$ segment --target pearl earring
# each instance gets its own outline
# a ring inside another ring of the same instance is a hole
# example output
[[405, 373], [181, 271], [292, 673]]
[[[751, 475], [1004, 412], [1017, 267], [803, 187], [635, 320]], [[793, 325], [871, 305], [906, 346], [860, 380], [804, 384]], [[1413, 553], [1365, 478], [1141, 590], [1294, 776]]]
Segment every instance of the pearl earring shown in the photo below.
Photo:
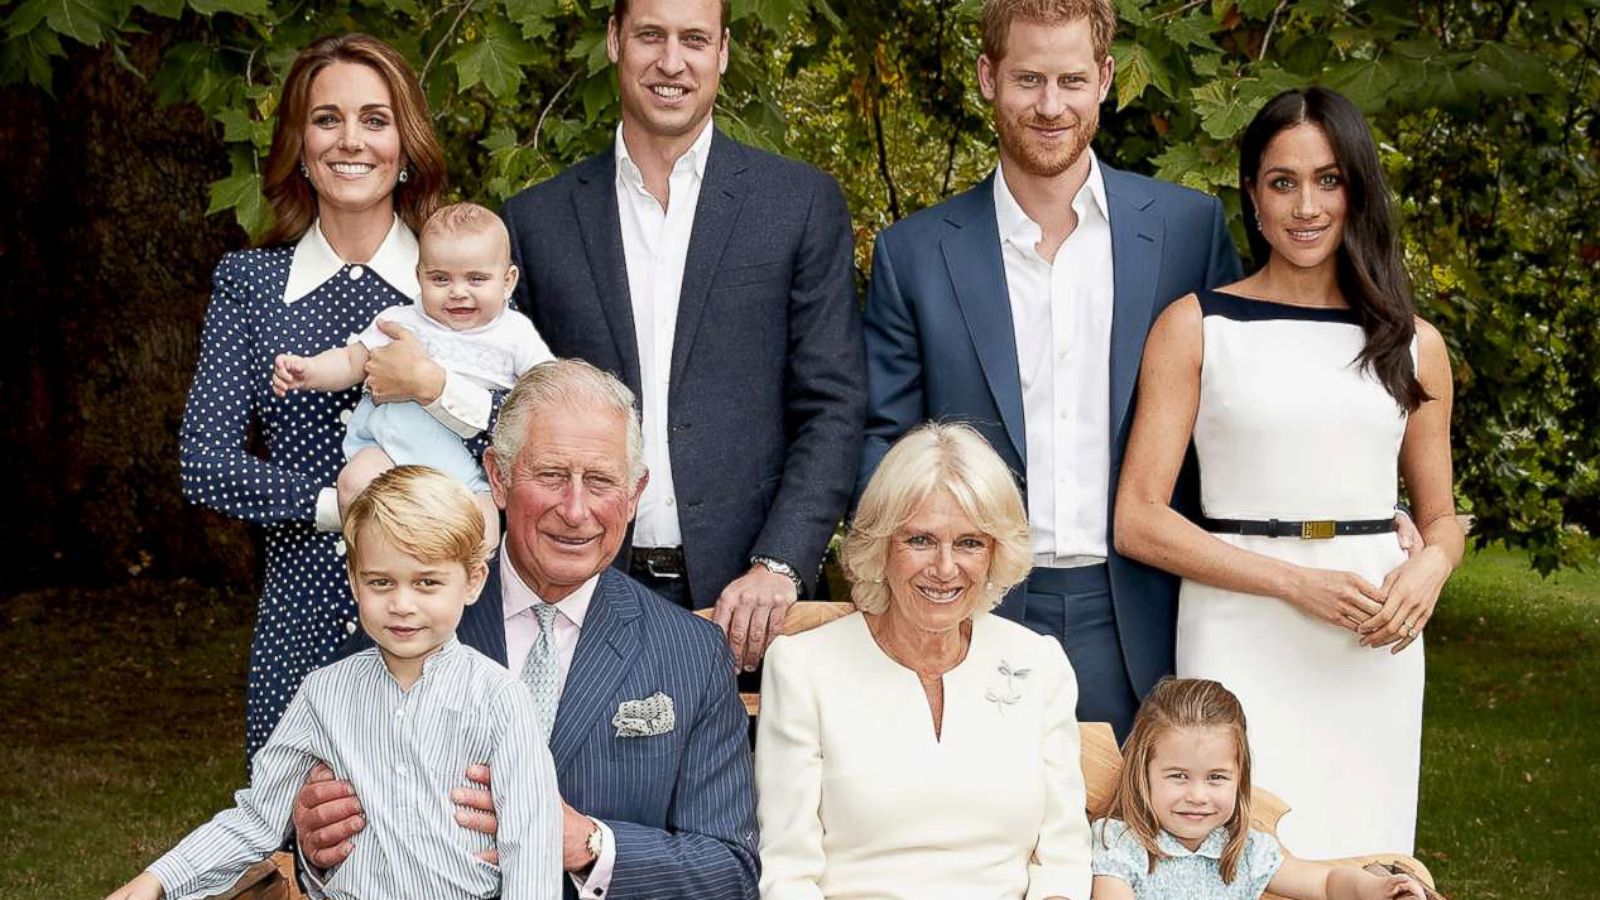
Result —
[[300, 172], [304, 178], [308, 179], [310, 178], [308, 166], [303, 162], [299, 165]]
[[400, 171], [397, 178], [399, 183], [403, 184], [408, 182], [410, 178], [410, 171], [409, 166]]

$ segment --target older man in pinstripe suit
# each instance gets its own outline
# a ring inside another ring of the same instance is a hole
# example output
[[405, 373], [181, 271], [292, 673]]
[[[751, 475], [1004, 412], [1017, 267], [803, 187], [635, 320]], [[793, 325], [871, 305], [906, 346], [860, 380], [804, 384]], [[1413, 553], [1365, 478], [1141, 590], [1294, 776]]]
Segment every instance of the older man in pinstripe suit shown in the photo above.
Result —
[[[577, 360], [539, 365], [522, 379], [503, 406], [485, 465], [497, 504], [506, 512], [505, 538], [480, 602], [469, 607], [457, 631], [461, 641], [524, 675], [537, 700], [553, 677], [556, 707], [546, 728], [565, 806], [563, 863], [570, 876], [566, 896], [586, 898], [756, 898], [757, 842], [746, 718], [737, 697], [732, 656], [717, 627], [690, 615], [611, 567], [646, 481], [638, 420], [630, 391], [615, 378]], [[316, 866], [332, 866], [360, 849], [359, 803], [341, 782], [313, 781], [300, 793], [295, 819], [303, 855]], [[493, 805], [488, 791], [458, 789], [450, 799], [467, 808], [457, 815], [467, 827], [494, 832]], [[471, 779], [487, 785], [490, 773], [477, 766]], [[308, 892], [317, 895], [320, 884], [308, 877]]]

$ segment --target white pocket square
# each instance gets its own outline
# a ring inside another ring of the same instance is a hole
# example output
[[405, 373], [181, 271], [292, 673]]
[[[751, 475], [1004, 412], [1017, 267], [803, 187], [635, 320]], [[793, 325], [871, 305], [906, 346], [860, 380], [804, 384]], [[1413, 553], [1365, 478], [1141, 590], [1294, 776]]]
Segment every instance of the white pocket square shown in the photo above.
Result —
[[616, 738], [646, 737], [673, 732], [675, 728], [675, 708], [671, 697], [659, 691], [647, 698], [621, 702], [611, 722], [616, 729]]

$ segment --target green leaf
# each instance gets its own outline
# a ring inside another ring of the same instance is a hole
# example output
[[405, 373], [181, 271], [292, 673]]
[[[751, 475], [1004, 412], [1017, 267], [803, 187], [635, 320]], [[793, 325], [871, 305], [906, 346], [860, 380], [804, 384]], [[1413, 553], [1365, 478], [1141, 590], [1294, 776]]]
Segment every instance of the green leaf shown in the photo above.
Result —
[[187, 0], [189, 6], [196, 12], [207, 17], [220, 13], [228, 13], [238, 15], [266, 15], [271, 11], [270, 0]]
[[210, 187], [210, 200], [207, 216], [233, 208], [238, 223], [253, 235], [259, 234], [264, 228], [269, 214], [267, 205], [260, 188], [260, 177], [248, 169], [212, 183]]
[[1386, 94], [1395, 87], [1394, 80], [1387, 76], [1383, 63], [1366, 60], [1352, 60], [1335, 66], [1323, 74], [1322, 82], [1329, 87], [1342, 93], [1365, 112], [1371, 113], [1380, 110], [1387, 102]]
[[1144, 3], [1140, 0], [1115, 0], [1115, 9], [1119, 19], [1135, 27], [1143, 27], [1149, 24], [1149, 20], [1143, 10]]
[[600, 114], [609, 108], [616, 99], [616, 91], [609, 73], [589, 75], [579, 92], [579, 97], [584, 110], [585, 120], [592, 125], [600, 118]]
[[519, 86], [523, 79], [522, 66], [536, 62], [537, 56], [512, 26], [504, 20], [493, 19], [488, 22], [481, 40], [464, 46], [450, 57], [449, 62], [456, 67], [461, 90], [465, 90], [481, 82], [497, 99], [506, 96]]
[[184, 0], [139, 0], [138, 6], [158, 16], [171, 19], [176, 19], [180, 17], [184, 8]]
[[56, 34], [68, 37], [88, 46], [99, 46], [110, 31], [118, 29], [121, 17], [113, 12], [112, 3], [96, 0], [28, 0], [17, 9], [6, 23], [9, 37], [16, 38], [32, 31], [42, 19]]
[[1199, 113], [1204, 131], [1214, 138], [1221, 140], [1232, 140], [1248, 123], [1264, 100], [1241, 96], [1242, 92], [1239, 88], [1253, 80], [1221, 78], [1195, 88], [1192, 92], [1195, 110]]
[[1163, 180], [1179, 183], [1197, 190], [1214, 193], [1217, 189], [1236, 186], [1237, 170], [1237, 161], [1231, 154], [1225, 155], [1218, 153], [1209, 154], [1205, 151], [1215, 148], [1204, 148], [1194, 140], [1174, 144], [1151, 161], [1157, 166], [1156, 176]]
[[20, 39], [11, 39], [0, 42], [0, 85], [27, 81], [53, 97], [53, 75], [52, 58], [65, 58], [65, 54], [55, 33], [47, 28], [35, 28]]
[[1212, 40], [1211, 33], [1217, 25], [1209, 15], [1193, 14], [1174, 19], [1165, 26], [1164, 33], [1168, 38], [1181, 47], [1195, 47], [1207, 50], [1221, 52], [1221, 48]]
[[230, 107], [219, 111], [214, 117], [224, 128], [224, 140], [230, 142], [243, 142], [252, 140], [254, 123], [246, 111], [238, 108]]
[[506, 14], [510, 21], [519, 26], [524, 37], [529, 38], [546, 38], [554, 34], [554, 20], [561, 15], [561, 0], [504, 0]]
[[1117, 107], [1119, 111], [1134, 103], [1152, 83], [1163, 94], [1169, 98], [1173, 97], [1171, 76], [1162, 62], [1154, 56], [1146, 46], [1128, 41], [1119, 41], [1112, 46], [1112, 54], [1116, 62], [1115, 80], [1117, 91]]

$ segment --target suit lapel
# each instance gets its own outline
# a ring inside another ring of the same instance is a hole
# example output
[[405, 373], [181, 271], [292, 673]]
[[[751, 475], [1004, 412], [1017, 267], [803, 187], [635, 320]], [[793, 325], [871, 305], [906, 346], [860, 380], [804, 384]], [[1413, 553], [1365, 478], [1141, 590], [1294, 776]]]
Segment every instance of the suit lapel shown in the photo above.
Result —
[[582, 629], [558, 707], [550, 747], [557, 770], [561, 772], [601, 716], [610, 717], [615, 711], [610, 703], [618, 685], [630, 670], [642, 646], [638, 632], [640, 611], [638, 597], [628, 588], [625, 576], [608, 567], [601, 575]]
[[723, 256], [743, 202], [743, 194], [739, 177], [747, 166], [742, 147], [719, 131], [715, 131], [711, 142], [687, 250], [674, 335], [668, 395], [682, 382], [682, 376], [704, 309], [710, 287]]
[[1151, 208], [1155, 198], [1134, 179], [1110, 167], [1102, 167], [1111, 222], [1114, 288], [1114, 309], [1110, 354], [1111, 367], [1110, 438], [1114, 449], [1129, 410], [1138, 377], [1144, 343], [1151, 323], [1163, 247], [1164, 231], [1162, 222]]
[[637, 396], [641, 392], [637, 343], [615, 189], [615, 153], [612, 149], [591, 160], [578, 174], [579, 183], [571, 196], [597, 297], [621, 362], [621, 377]]
[[503, 666], [507, 666], [507, 657], [502, 589], [503, 580], [500, 575], [500, 565], [507, 564], [502, 557], [489, 561], [487, 578], [477, 601], [465, 608], [457, 631], [459, 639]]
[[1023, 404], [1015, 336], [993, 199], [993, 175], [957, 199], [945, 218], [956, 228], [941, 240], [941, 248], [952, 284], [986, 379], [1017, 457], [1027, 467]]

